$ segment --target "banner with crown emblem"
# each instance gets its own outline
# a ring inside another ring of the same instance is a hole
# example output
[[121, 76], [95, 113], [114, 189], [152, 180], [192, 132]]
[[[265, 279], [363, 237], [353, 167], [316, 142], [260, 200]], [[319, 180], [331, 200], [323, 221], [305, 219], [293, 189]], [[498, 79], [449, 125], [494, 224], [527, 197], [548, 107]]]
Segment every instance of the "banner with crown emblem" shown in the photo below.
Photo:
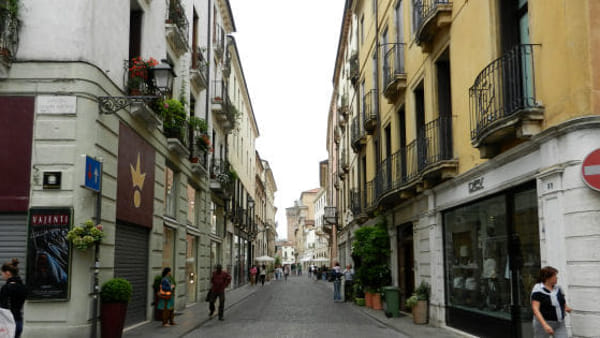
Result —
[[118, 171], [117, 184], [117, 219], [123, 221], [151, 228], [152, 224], [154, 191], [154, 179], [155, 151], [147, 142], [131, 129], [121, 122], [119, 131]]

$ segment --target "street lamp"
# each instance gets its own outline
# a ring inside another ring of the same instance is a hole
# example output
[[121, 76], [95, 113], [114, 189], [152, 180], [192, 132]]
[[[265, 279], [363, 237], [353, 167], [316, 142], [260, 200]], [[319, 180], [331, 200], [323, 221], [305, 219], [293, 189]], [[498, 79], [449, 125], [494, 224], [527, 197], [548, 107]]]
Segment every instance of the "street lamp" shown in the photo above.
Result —
[[143, 103], [148, 104], [164, 96], [171, 91], [175, 74], [174, 74], [171, 66], [164, 60], [162, 60], [161, 64], [151, 67], [149, 71], [149, 84], [153, 90], [154, 95], [138, 96], [104, 96], [98, 97], [99, 107], [100, 113], [105, 114], [114, 114], [119, 110], [137, 103]]

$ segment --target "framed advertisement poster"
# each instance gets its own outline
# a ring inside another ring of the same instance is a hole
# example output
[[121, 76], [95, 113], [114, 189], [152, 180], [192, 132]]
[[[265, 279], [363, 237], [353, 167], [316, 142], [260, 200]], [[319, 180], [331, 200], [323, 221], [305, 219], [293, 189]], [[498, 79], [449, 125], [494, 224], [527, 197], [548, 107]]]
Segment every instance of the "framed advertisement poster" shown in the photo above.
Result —
[[27, 258], [27, 280], [28, 300], [47, 300], [68, 299], [69, 266], [70, 256], [70, 246], [66, 236], [71, 227], [73, 212], [72, 208], [31, 208], [29, 214]]

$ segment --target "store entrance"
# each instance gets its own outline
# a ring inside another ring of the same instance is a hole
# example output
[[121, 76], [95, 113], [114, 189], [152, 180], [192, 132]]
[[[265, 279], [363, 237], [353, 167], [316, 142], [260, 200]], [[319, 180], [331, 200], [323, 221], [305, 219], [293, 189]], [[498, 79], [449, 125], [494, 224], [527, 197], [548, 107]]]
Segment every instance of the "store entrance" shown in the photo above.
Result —
[[406, 311], [405, 300], [412, 295], [415, 287], [414, 282], [414, 264], [413, 241], [413, 227], [412, 223], [406, 223], [397, 227], [397, 233], [398, 275], [397, 277], [400, 290], [400, 308]]
[[444, 213], [444, 230], [447, 297], [447, 324], [476, 335], [482, 335], [490, 337], [528, 337], [532, 335], [531, 321], [532, 317], [529, 295], [534, 284], [540, 267], [540, 261], [537, 208], [537, 193], [533, 182], [452, 210]]

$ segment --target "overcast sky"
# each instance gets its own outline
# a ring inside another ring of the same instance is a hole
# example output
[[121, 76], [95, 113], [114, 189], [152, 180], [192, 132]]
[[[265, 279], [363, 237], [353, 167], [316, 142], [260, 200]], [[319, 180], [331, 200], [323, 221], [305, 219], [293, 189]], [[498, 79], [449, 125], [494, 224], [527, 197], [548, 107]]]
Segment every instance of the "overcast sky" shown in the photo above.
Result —
[[332, 80], [345, 0], [230, 0], [237, 32], [235, 36], [260, 134], [256, 146], [261, 158], [269, 162], [273, 171], [278, 190], [275, 195], [275, 204], [278, 209], [276, 218], [279, 238], [287, 238], [287, 225], [285, 209], [292, 206], [302, 192], [319, 186], [318, 162], [327, 159], [326, 142], [327, 117], [332, 91]]

